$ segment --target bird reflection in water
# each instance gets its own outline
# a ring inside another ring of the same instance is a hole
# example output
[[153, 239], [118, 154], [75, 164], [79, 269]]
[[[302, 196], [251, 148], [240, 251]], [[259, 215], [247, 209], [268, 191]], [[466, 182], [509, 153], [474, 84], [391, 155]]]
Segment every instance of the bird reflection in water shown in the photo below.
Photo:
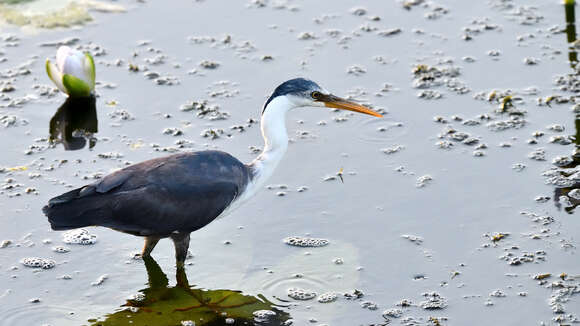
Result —
[[68, 97], [66, 101], [61, 105], [50, 121], [49, 132], [50, 130], [50, 142], [54, 144], [62, 143], [66, 150], [78, 150], [84, 148], [88, 142], [90, 150], [96, 145], [96, 138], [92, 135], [98, 132], [98, 124], [96, 108], [96, 99], [94, 96], [77, 98], [73, 97]]
[[176, 286], [170, 286], [167, 277], [153, 258], [149, 256], [143, 258], [147, 270], [149, 287], [139, 291], [139, 294], [128, 300], [119, 311], [107, 315], [102, 319], [89, 320], [91, 326], [136, 325], [185, 325], [189, 320], [197, 326], [221, 326], [233, 323], [233, 325], [275, 326], [290, 325], [290, 315], [280, 309], [261, 295], [255, 296], [245, 295], [238, 291], [228, 290], [204, 290], [190, 286], [184, 268], [177, 268], [176, 279]]
[[[575, 0], [565, 0], [564, 4], [566, 23], [566, 34], [568, 45], [568, 57], [570, 65], [576, 75], [579, 73], [577, 68], [578, 58], [576, 48], [577, 43], [575, 22]], [[563, 205], [565, 211], [572, 214], [577, 206], [580, 205], [580, 199], [575, 195], [569, 195], [572, 191], [580, 189], [580, 182], [576, 182], [566, 187], [556, 187], [554, 191], [554, 203], [559, 210]], [[571, 156], [571, 162], [565, 166], [561, 166], [559, 173], [564, 177], [568, 178], [573, 174], [577, 172], [576, 169], [580, 163], [580, 113], [575, 113], [575, 124], [576, 134], [570, 138], [574, 139], [575, 147], [574, 153]]]

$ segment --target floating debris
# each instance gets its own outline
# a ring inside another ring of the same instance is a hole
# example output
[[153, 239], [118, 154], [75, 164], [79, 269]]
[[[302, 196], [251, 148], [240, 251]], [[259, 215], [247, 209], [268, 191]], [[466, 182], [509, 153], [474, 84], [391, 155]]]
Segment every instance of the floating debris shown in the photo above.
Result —
[[220, 65], [220, 63], [208, 60], [202, 60], [198, 65], [203, 68], [206, 69], [210, 69], [212, 70], [218, 68]]
[[96, 281], [91, 283], [92, 286], [99, 286], [103, 284], [108, 278], [108, 274], [104, 274], [100, 276]]
[[316, 37], [314, 33], [310, 32], [303, 32], [299, 34], [298, 37], [299, 40], [311, 40], [316, 39]]
[[446, 299], [439, 294], [435, 292], [427, 292], [429, 293], [424, 293], [423, 296], [427, 298], [426, 300], [419, 303], [420, 307], [426, 310], [430, 310], [443, 309], [447, 306]]
[[553, 157], [552, 164], [553, 164], [559, 167], [563, 167], [569, 165], [574, 161], [571, 157], [567, 156], [558, 156], [554, 158]]
[[548, 278], [551, 277], [551, 273], [545, 273], [543, 274], [538, 274], [533, 276], [533, 279], [538, 280], [543, 280]]
[[443, 97], [441, 93], [437, 91], [433, 90], [423, 90], [418, 93], [417, 92], [417, 97], [423, 99], [429, 100], [436, 99], [440, 99]]
[[381, 149], [382, 152], [389, 155], [392, 154], [396, 153], [404, 149], [404, 146], [400, 145], [393, 145], [393, 146]]
[[217, 105], [213, 105], [209, 104], [207, 100], [203, 100], [199, 101], [189, 101], [182, 105], [181, 104], [180, 111], [186, 112], [195, 111], [199, 118], [207, 118], [212, 121], [217, 120], [224, 120], [230, 117], [229, 113], [220, 111], [220, 107]]
[[170, 135], [176, 137], [174, 136], [179, 136], [183, 135], [183, 131], [181, 129], [174, 127], [168, 127], [163, 130], [162, 133], [166, 135]]
[[97, 243], [97, 236], [89, 233], [86, 229], [77, 229], [65, 232], [62, 236], [63, 238], [63, 242], [68, 244], [72, 244], [91, 245]]
[[522, 61], [527, 65], [535, 65], [539, 64], [540, 60], [540, 59], [532, 57], [527, 57]]
[[200, 134], [200, 136], [204, 138], [209, 138], [213, 140], [216, 139], [220, 138], [224, 133], [224, 130], [219, 128], [217, 129], [216, 129], [211, 128], [203, 130]]
[[283, 238], [283, 242], [287, 244], [292, 246], [303, 247], [320, 247], [325, 246], [329, 244], [329, 240], [320, 238], [313, 238], [294, 236], [292, 237], [288, 237], [284, 239]]
[[487, 125], [488, 129], [492, 131], [503, 131], [509, 129], [518, 129], [524, 127], [527, 121], [517, 116], [512, 116], [510, 119], [506, 120], [489, 122]]
[[430, 175], [424, 175], [422, 176], [417, 178], [416, 185], [417, 188], [422, 188], [431, 183], [433, 179]]
[[352, 65], [347, 69], [347, 73], [350, 74], [357, 76], [359, 76], [364, 74], [368, 71], [363, 66], [359, 65]]
[[355, 289], [350, 292], [346, 292], [342, 295], [348, 300], [354, 300], [362, 298], [364, 295], [365, 294], [361, 291], [357, 289]]
[[371, 310], [376, 310], [378, 309], [378, 305], [374, 302], [370, 301], [364, 301], [360, 303], [361, 307], [361, 308]]
[[509, 233], [504, 233], [498, 232], [500, 233], [495, 233], [494, 235], [490, 237], [491, 241], [495, 243], [509, 236], [511, 234]]
[[401, 237], [406, 239], [417, 245], [421, 245], [423, 242], [423, 238], [418, 236], [412, 235], [401, 235]]
[[498, 289], [496, 290], [495, 290], [488, 295], [491, 297], [506, 297], [506, 295], [502, 290]]
[[382, 316], [385, 318], [389, 317], [394, 318], [398, 318], [402, 317], [403, 313], [404, 312], [400, 309], [396, 308], [386, 309], [382, 314]]
[[546, 159], [545, 155], [546, 155], [545, 151], [543, 148], [539, 148], [535, 150], [528, 154], [528, 158], [538, 161], [545, 161]]

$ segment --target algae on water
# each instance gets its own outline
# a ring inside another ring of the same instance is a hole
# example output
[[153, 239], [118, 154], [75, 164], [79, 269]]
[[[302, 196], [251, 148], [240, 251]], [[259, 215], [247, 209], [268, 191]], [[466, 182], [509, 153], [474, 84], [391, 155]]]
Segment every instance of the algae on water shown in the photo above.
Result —
[[39, 28], [48, 28], [69, 27], [84, 24], [93, 20], [89, 12], [91, 10], [103, 12], [124, 12], [125, 10], [122, 6], [109, 4], [93, 0], [63, 1], [58, 1], [56, 6], [54, 2], [49, 2], [42, 0], [0, 0], [0, 19], [9, 24], [20, 26], [31, 26]]

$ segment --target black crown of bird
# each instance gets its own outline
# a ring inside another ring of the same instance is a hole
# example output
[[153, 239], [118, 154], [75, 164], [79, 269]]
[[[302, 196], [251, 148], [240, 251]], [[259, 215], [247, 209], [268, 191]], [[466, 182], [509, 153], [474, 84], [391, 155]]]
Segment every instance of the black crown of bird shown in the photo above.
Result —
[[262, 109], [261, 129], [265, 144], [263, 152], [250, 163], [245, 164], [226, 152], [212, 150], [181, 153], [149, 160], [132, 165], [108, 175], [93, 183], [65, 193], [50, 200], [43, 210], [49, 221], [53, 230], [67, 230], [90, 226], [101, 226], [146, 238], [142, 253], [144, 257], [149, 256], [160, 239], [170, 237], [174, 242], [177, 267], [183, 267], [190, 241], [190, 233], [205, 226], [217, 218], [228, 214], [262, 188], [265, 181], [273, 172], [286, 151], [288, 143], [285, 121], [286, 113], [291, 109], [303, 107], [326, 107], [352, 111], [379, 117], [383, 117], [378, 112], [348, 100], [333, 95], [311, 80], [296, 78], [280, 84], [268, 99]]

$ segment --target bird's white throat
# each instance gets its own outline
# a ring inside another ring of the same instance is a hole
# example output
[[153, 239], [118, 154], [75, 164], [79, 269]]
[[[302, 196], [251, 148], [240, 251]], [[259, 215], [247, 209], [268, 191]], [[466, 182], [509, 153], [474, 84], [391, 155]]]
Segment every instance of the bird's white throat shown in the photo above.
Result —
[[273, 173], [286, 152], [288, 145], [288, 138], [286, 126], [286, 113], [291, 109], [296, 106], [290, 99], [285, 96], [280, 96], [275, 98], [269, 103], [262, 116], [261, 121], [261, 129], [265, 144], [262, 153], [254, 160], [249, 164], [255, 174], [254, 175], [250, 187], [257, 187], [253, 189], [252, 193], [258, 190]]
[[253, 174], [247, 186], [237, 198], [220, 214], [218, 218], [226, 216], [233, 211], [259, 191], [263, 186], [267, 179], [271, 176], [286, 152], [288, 145], [288, 137], [285, 122], [287, 112], [296, 106], [285, 96], [279, 96], [272, 100], [263, 114], [261, 120], [261, 129], [265, 144], [262, 153], [248, 165]]

